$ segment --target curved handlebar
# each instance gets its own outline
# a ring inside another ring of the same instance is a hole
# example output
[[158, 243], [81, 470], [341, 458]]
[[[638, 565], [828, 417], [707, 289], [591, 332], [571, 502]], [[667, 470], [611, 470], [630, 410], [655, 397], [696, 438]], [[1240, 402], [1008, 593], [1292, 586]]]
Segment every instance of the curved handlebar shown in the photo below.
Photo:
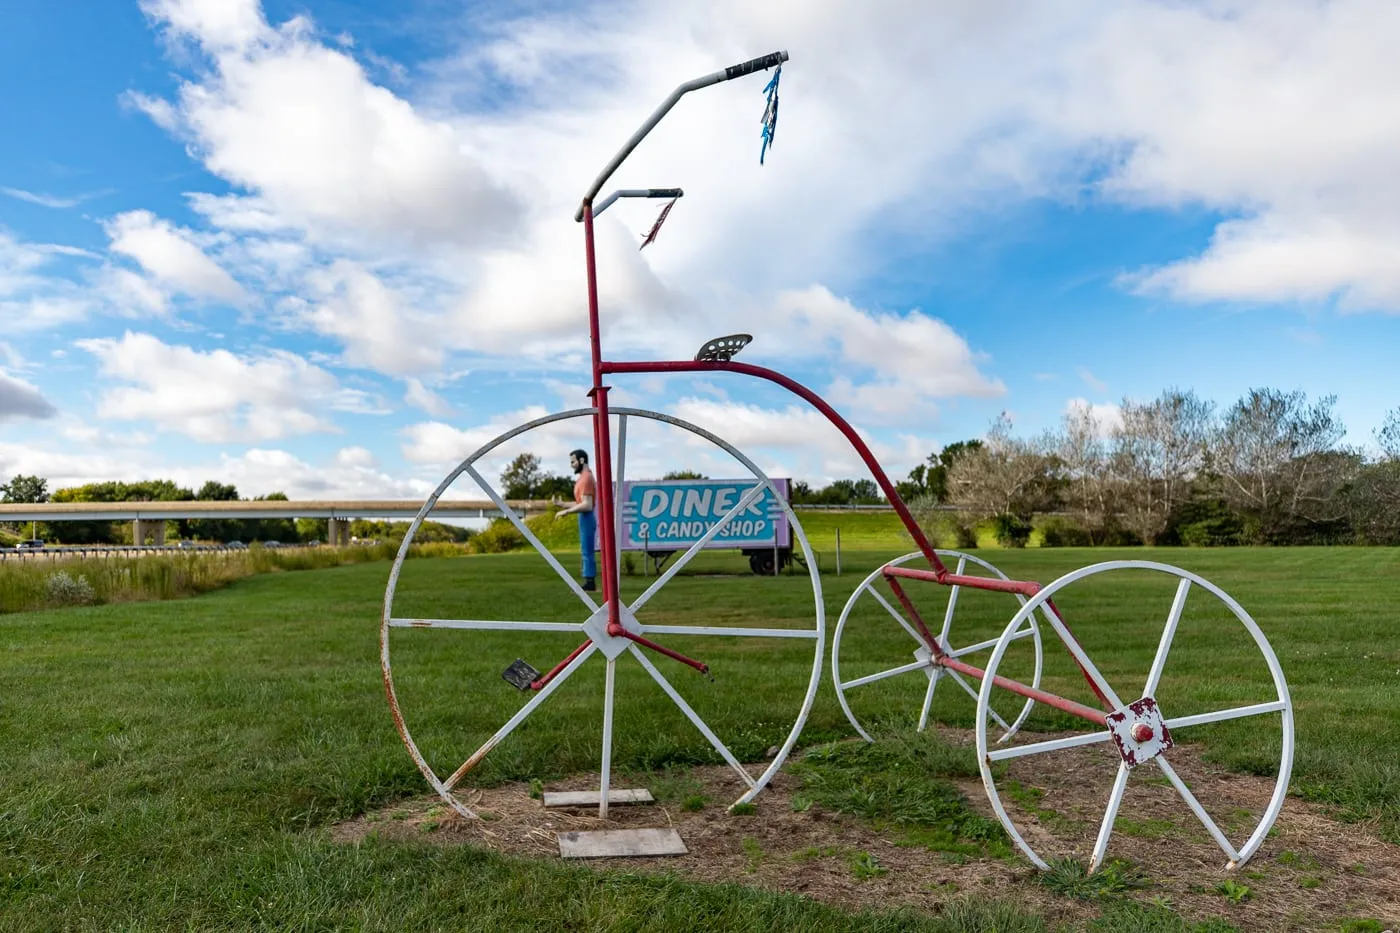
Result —
[[582, 221], [586, 206], [590, 204], [614, 172], [684, 94], [724, 81], [743, 76], [781, 64], [789, 59], [787, 51], [778, 51], [681, 84], [659, 106], [612, 159], [589, 187], [575, 215], [575, 221]]

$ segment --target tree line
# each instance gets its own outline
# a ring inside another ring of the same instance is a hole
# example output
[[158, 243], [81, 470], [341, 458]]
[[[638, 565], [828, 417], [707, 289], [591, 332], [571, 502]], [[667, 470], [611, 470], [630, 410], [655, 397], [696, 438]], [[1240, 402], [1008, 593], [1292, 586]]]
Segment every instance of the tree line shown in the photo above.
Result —
[[1119, 419], [1107, 425], [1089, 408], [1071, 409], [1056, 428], [1033, 437], [1015, 437], [1006, 414], [1000, 415], [982, 441], [949, 448], [930, 462], [924, 476], [937, 467], [943, 470], [918, 503], [950, 506], [961, 538], [974, 523], [991, 523], [1003, 545], [1024, 546], [1038, 518], [1048, 545], [1175, 545], [1400, 544], [1400, 408], [1389, 412], [1375, 436], [1379, 454], [1341, 444], [1346, 432], [1331, 395], [1310, 402], [1304, 392], [1259, 388], [1223, 409], [1189, 391], [1170, 389], [1150, 402], [1123, 401]]
[[[1189, 391], [1169, 389], [1149, 402], [1124, 401], [1113, 424], [1104, 423], [1091, 408], [1071, 409], [1056, 428], [1032, 437], [1016, 437], [1008, 415], [998, 416], [985, 437], [951, 443], [916, 466], [896, 488], [925, 524], [951, 524], [962, 547], [975, 545], [978, 525], [990, 525], [1003, 546], [1024, 546], [1038, 525], [1046, 545], [1173, 545], [1400, 544], [1400, 407], [1389, 412], [1375, 435], [1378, 454], [1341, 444], [1347, 430], [1335, 411], [1335, 395], [1310, 401], [1304, 392], [1259, 387], [1223, 409]], [[19, 475], [0, 487], [5, 502], [83, 502], [239, 500], [235, 486], [210, 480], [196, 492], [168, 480], [95, 483], [49, 492], [43, 477]], [[171, 521], [176, 536], [207, 540], [325, 540], [325, 519], [209, 519]], [[501, 472], [501, 488], [506, 499], [572, 499], [573, 479], [545, 471], [539, 456], [523, 452]], [[870, 479], [839, 479], [819, 488], [798, 479], [791, 487], [792, 504], [878, 504], [885, 501]], [[54, 528], [67, 544], [121, 543], [130, 539], [129, 522], [64, 522]], [[350, 530], [360, 537], [400, 538], [407, 523], [355, 521]], [[470, 533], [454, 526], [425, 527], [426, 540], [464, 540]], [[667, 473], [663, 479], [705, 479], [700, 473], [684, 470]], [[257, 499], [286, 500], [275, 492]]]

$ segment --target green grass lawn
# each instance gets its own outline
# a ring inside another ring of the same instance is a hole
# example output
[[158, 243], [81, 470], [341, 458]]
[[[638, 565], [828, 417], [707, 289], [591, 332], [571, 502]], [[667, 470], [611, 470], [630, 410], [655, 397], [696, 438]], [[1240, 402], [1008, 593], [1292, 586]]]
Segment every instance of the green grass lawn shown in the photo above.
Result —
[[[378, 842], [343, 847], [327, 840], [328, 823], [428, 789], [393, 731], [379, 675], [377, 633], [387, 563], [253, 577], [199, 598], [0, 616], [0, 929], [342, 928], [363, 929], [963, 929], [972, 916], [849, 915], [801, 898], [645, 875], [508, 859], [478, 850]], [[1210, 551], [987, 551], [1007, 573], [1045, 581], [1083, 564], [1118, 557], [1177, 562], [1219, 584], [1255, 616], [1280, 654], [1297, 704], [1298, 742], [1294, 789], [1356, 818], [1375, 819], [1389, 840], [1400, 838], [1400, 631], [1393, 608], [1400, 593], [1400, 552], [1383, 548]], [[522, 701], [498, 674], [517, 655], [544, 669], [573, 647], [574, 637], [410, 630], [393, 634], [396, 674], [411, 727], [441, 774], [451, 770]], [[664, 659], [657, 664], [742, 758], [757, 758], [790, 727], [812, 667], [808, 642], [746, 639], [737, 645], [678, 638], [667, 642], [712, 664], [714, 681]], [[532, 554], [411, 561], [404, 570], [400, 614], [462, 618], [574, 619], [572, 596]], [[811, 587], [801, 572], [772, 579], [749, 576], [741, 555], [708, 554], [658, 596], [647, 621], [800, 626], [811, 614]], [[489, 758], [470, 781], [557, 777], [598, 767], [603, 665], [592, 662]], [[1062, 604], [1086, 647], [1125, 695], [1150, 660], [1171, 596], [1157, 581], [1124, 578]], [[1183, 626], [1163, 684], [1177, 710], [1228, 701], [1257, 673], [1257, 657], [1204, 604]], [[716, 760], [706, 743], [630, 660], [620, 664], [616, 766], [625, 770]], [[831, 623], [864, 573], [906, 547], [887, 540], [878, 551], [850, 547], [840, 576], [822, 576]], [[1271, 768], [1270, 738], [1222, 725], [1219, 761], [1256, 773]], [[850, 666], [873, 670], [906, 660], [908, 648], [870, 620], [868, 634], [852, 641]], [[850, 736], [823, 662], [823, 681], [802, 745]], [[867, 715], [889, 727], [912, 726], [905, 696], [893, 689], [869, 694]], [[1008, 604], [967, 599], [967, 635], [1005, 625]], [[940, 696], [935, 715], [956, 726], [971, 723], [972, 701]], [[1073, 670], [1049, 666], [1047, 685], [1074, 690]], [[1039, 929], [1034, 920], [1007, 913], [999, 929]], [[1064, 719], [1036, 713], [1032, 728], [1061, 727]], [[650, 581], [631, 576], [624, 588], [634, 594]], [[971, 904], [983, 924], [996, 905]], [[571, 571], [578, 555], [559, 554]]]

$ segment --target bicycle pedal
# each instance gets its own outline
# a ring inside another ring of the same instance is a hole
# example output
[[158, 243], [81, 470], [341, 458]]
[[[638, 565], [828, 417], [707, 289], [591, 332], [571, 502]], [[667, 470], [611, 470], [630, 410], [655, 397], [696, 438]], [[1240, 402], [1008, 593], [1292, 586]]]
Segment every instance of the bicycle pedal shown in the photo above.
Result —
[[540, 672], [521, 659], [517, 659], [501, 674], [504, 680], [519, 690], [524, 691], [530, 689], [532, 683], [540, 677]]

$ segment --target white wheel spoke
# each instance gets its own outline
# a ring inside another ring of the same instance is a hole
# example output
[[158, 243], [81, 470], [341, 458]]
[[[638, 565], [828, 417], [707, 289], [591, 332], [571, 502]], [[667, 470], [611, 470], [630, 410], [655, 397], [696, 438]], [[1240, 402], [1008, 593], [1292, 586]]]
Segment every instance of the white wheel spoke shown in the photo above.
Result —
[[942, 674], [941, 670], [935, 669], [930, 677], [921, 711], [917, 731], [921, 733], [926, 730], [936, 685]]
[[499, 730], [469, 757], [443, 784], [444, 791], [448, 791], [488, 753], [506, 737], [555, 691], [561, 685], [598, 649], [596, 643], [589, 643], [587, 647], [551, 681], [547, 684], [528, 702]]
[[390, 627], [399, 628], [428, 628], [470, 630], [526, 631], [551, 632], [569, 632], [578, 633], [581, 629], [581, 623], [565, 623], [526, 621], [488, 620], [459, 620], [412, 618], [392, 618], [389, 623]]
[[1205, 724], [1283, 711], [1287, 708], [1287, 703], [1281, 700], [1272, 702], [1228, 709], [1202, 714], [1174, 718], [1165, 720], [1165, 724], [1169, 730], [1173, 730]]
[[599, 819], [606, 819], [608, 814], [608, 797], [610, 785], [610, 778], [615, 687], [616, 658], [608, 658], [606, 668], [604, 702], [603, 735], [599, 811]]
[[639, 648], [635, 644], [628, 647], [639, 662], [716, 750], [741, 777], [750, 788], [754, 788], [756, 783], [729, 749], [691, 707]]
[[1091, 873], [1102, 865], [1129, 776], [1129, 769], [1125, 762], [1120, 761], [1118, 770], [1103, 821], [1091, 856], [1089, 868]]
[[921, 646], [927, 647], [925, 638], [916, 630], [912, 627], [899, 611], [895, 608], [871, 585], [867, 590], [870, 594], [913, 639]]
[[1158, 755], [1154, 760], [1163, 771], [1181, 796], [1206, 828], [1230, 860], [1231, 865], [1239, 861], [1239, 854], [1174, 769], [1163, 756]]
[[[994, 647], [1000, 638], [993, 638], [948, 653], [949, 657], [958, 658]], [[1016, 641], [1031, 636], [1034, 632], [1033, 628], [1029, 628], [1010, 637], [1009, 641]]]
[[682, 635], [772, 637], [785, 638], [816, 638], [816, 630], [733, 627], [717, 627], [670, 625], [643, 625], [643, 633], [652, 633]]
[[[627, 415], [619, 415], [618, 427], [615, 479], [615, 489], [620, 492], [624, 481], [625, 473], [625, 461], [627, 434]], [[623, 503], [619, 502], [615, 493], [613, 500], [615, 519], [615, 528], [614, 533], [616, 560], [616, 566], [621, 566], [622, 543], [623, 537]]]
[[[939, 638], [940, 646], [947, 646], [956, 604], [960, 590], [959, 586], [952, 586], [950, 591], [949, 600]], [[955, 574], [961, 576], [964, 572], [966, 565], [966, 557], [960, 557], [956, 567]]]
[[589, 609], [591, 613], [599, 609], [597, 605], [537, 537], [471, 464], [466, 464], [463, 469], [472, 477], [509, 521], [527, 540], [564, 581], [575, 594]]
[[1113, 709], [1121, 709], [1124, 704], [1075, 638], [1069, 631], [1057, 614], [1052, 612], [1050, 618], [1051, 626], [1067, 649]]
[[634, 614], [674, 577], [691, 559], [738, 515], [763, 493], [766, 488], [765, 484], [761, 482], [750, 490], [698, 540], [687, 549], [681, 557], [675, 560], [662, 576], [658, 577], [656, 581], [628, 607]]
[[842, 689], [849, 689], [907, 673], [928, 668], [929, 662], [921, 660], [891, 669], [845, 682], [841, 684]]
[[1074, 747], [1104, 742], [1110, 740], [1111, 732], [1084, 734], [1058, 739], [990, 751], [986, 754], [989, 760], [996, 761], [1051, 752]]
[[1178, 585], [1169, 616], [1162, 634], [1157, 653], [1151, 667], [1143, 695], [1149, 697], [1154, 696], [1158, 686], [1172, 641], [1181, 617], [1191, 585], [1190, 579], [1182, 579]]
[[[950, 669], [944, 669], [973, 699], [976, 703], [979, 699], [979, 695], [977, 690], [972, 687], [959, 673]], [[987, 711], [989, 716], [1004, 730], [1009, 731], [1010, 727], [1000, 715], [993, 709], [989, 706]]]

